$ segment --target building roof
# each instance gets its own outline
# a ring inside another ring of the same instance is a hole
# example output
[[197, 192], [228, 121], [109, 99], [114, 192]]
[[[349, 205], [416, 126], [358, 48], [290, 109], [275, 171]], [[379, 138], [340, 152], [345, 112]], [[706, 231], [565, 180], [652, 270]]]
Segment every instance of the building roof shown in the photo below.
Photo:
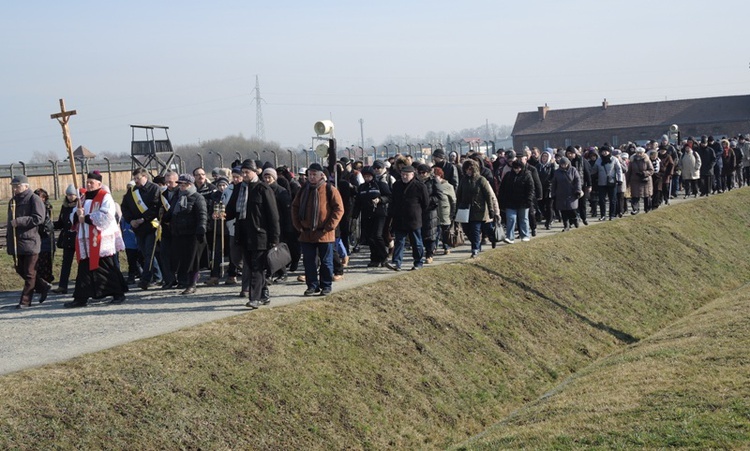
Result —
[[83, 146], [79, 146], [74, 150], [73, 154], [75, 158], [94, 158], [96, 155], [89, 150]]
[[542, 111], [546, 107], [540, 107], [538, 111], [518, 113], [512, 136], [532, 135], [567, 132], [662, 126], [666, 129], [670, 124], [676, 124], [681, 127], [685, 125], [721, 122], [737, 122], [750, 120], [750, 95], [746, 95], [667, 101], [618, 105], [610, 105], [605, 101], [601, 106], [558, 110], [548, 108], [545, 118], [541, 121]]

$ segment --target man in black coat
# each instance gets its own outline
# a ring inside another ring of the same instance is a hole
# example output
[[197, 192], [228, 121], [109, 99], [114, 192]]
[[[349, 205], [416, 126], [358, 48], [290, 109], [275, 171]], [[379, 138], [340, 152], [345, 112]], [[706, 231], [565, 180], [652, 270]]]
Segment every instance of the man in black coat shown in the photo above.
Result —
[[538, 202], [542, 200], [543, 190], [541, 180], [536, 165], [538, 163], [531, 163], [530, 159], [531, 155], [531, 151], [528, 149], [521, 153], [520, 160], [523, 166], [522, 171], [527, 172], [531, 175], [532, 180], [534, 184], [534, 196], [533, 203], [528, 214], [529, 223], [531, 231], [531, 236], [536, 236], [537, 222], [536, 213], [538, 209]]
[[153, 281], [161, 281], [162, 277], [158, 263], [154, 257], [155, 252], [157, 229], [154, 225], [154, 219], [158, 218], [159, 211], [162, 206], [161, 199], [161, 191], [158, 185], [150, 181], [150, 175], [145, 168], [137, 168], [131, 173], [136, 186], [124, 196], [121, 207], [123, 215], [122, 219], [130, 223], [136, 236], [138, 248], [144, 259], [144, 263], [139, 286], [142, 290], [147, 290]]
[[700, 172], [700, 197], [708, 196], [714, 185], [714, 169], [717, 160], [714, 149], [710, 147], [708, 137], [704, 135], [701, 138], [697, 151], [701, 161]]
[[[569, 145], [566, 149], [566, 156], [570, 161], [571, 166], [577, 170], [582, 184], [584, 196], [590, 196], [592, 183], [591, 182], [591, 176], [588, 164], [585, 164], [581, 155], [580, 146], [574, 147]], [[586, 202], [584, 201], [578, 203], [577, 213], [584, 225], [588, 225], [587, 218]]]
[[267, 185], [261, 182], [257, 172], [257, 164], [252, 160], [244, 160], [241, 166], [243, 183], [235, 187], [226, 209], [226, 220], [235, 219], [235, 244], [242, 247], [244, 268], [251, 273], [250, 282], [249, 302], [245, 304], [248, 308], [255, 309], [270, 302], [270, 297], [262, 295], [268, 290], [265, 276], [267, 251], [279, 243], [280, 235], [279, 214], [275, 197], [272, 189]]
[[385, 264], [388, 268], [398, 272], [401, 268], [406, 237], [409, 236], [411, 243], [414, 261], [412, 270], [421, 268], [423, 264], [424, 250], [421, 231], [422, 225], [423, 212], [429, 208], [429, 194], [425, 185], [415, 177], [415, 167], [408, 165], [401, 169], [400, 179], [394, 183], [393, 188], [391, 207], [389, 211], [389, 216], [392, 220], [392, 225], [395, 236], [395, 243], [392, 261]]
[[[36, 265], [41, 248], [41, 240], [38, 229], [44, 221], [46, 214], [44, 204], [41, 198], [33, 193], [30, 189], [27, 177], [22, 174], [13, 178], [12, 183], [13, 196], [8, 205], [6, 247], [8, 254], [15, 256], [15, 270], [24, 280], [24, 285], [19, 303], [16, 308], [20, 309], [27, 308], [31, 305], [32, 298], [36, 283]], [[46, 291], [42, 294], [46, 298]]]

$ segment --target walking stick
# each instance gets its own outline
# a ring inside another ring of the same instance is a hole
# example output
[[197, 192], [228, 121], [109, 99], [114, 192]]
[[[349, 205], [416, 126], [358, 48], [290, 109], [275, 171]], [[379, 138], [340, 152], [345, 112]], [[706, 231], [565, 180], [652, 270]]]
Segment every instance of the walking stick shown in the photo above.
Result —
[[219, 204], [214, 205], [213, 219], [214, 223], [212, 238], [213, 236], [212, 243], [213, 248], [209, 247], [210, 257], [209, 264], [209, 268], [213, 269], [215, 265], [215, 261], [216, 257], [215, 255], [216, 249], [216, 235], [217, 223], [218, 217], [217, 217], [219, 210]]
[[223, 256], [224, 248], [224, 235], [225, 213], [225, 205], [220, 202], [219, 205], [219, 222], [221, 229], [220, 235], [221, 239], [220, 255], [219, 272], [219, 278], [223, 277], [223, 270], [224, 254]]
[[15, 220], [16, 218], [16, 203], [15, 199], [11, 199], [10, 203], [11, 211], [12, 226], [13, 244], [13, 254], [14, 268], [16, 269], [18, 268], [17, 257], [17, 240]]

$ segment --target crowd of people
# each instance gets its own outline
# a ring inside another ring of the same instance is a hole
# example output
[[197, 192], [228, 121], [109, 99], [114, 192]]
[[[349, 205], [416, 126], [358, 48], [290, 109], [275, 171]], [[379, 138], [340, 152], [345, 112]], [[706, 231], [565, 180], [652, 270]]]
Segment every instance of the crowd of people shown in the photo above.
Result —
[[[289, 169], [254, 160], [234, 161], [231, 168], [214, 168], [210, 179], [203, 167], [184, 174], [169, 172], [154, 178], [144, 167], [134, 170], [125, 195], [118, 204], [97, 171], [87, 174], [86, 188], [79, 191], [70, 185], [56, 221], [46, 193], [42, 188], [32, 192], [25, 175], [12, 179], [14, 197], [9, 204], [7, 249], [24, 284], [18, 308], [29, 308], [35, 292], [44, 303], [49, 293], [67, 294], [74, 256], [79, 269], [68, 308], [86, 306], [90, 300], [111, 297], [114, 304], [123, 302], [130, 285], [142, 289], [178, 290], [183, 296], [195, 293], [205, 270], [204, 286], [237, 285], [247, 308], [256, 309], [271, 302], [272, 285], [288, 281], [288, 273], [298, 271], [300, 260], [304, 271], [296, 279], [306, 284], [303, 296], [330, 295], [334, 282], [343, 278], [351, 253], [369, 251], [369, 267], [400, 271], [405, 265], [405, 251], [411, 251], [410, 271], [419, 269], [467, 241], [473, 258], [478, 257], [483, 246], [532, 240], [541, 224], [547, 231], [558, 221], [563, 232], [588, 224], [589, 219], [611, 220], [660, 208], [682, 192], [683, 197], [707, 196], [750, 185], [750, 136], [742, 135], [733, 138], [691, 137], [675, 145], [666, 137], [641, 144], [629, 143], [616, 147], [604, 142], [602, 146], [509, 150], [489, 156], [477, 151], [462, 155], [439, 148], [432, 153], [430, 163], [405, 154], [365, 164], [344, 157], [327, 169], [317, 162], [293, 174]], [[52, 246], [64, 250], [57, 289], [52, 289]], [[270, 251], [286, 257], [280, 269], [269, 270]], [[127, 268], [120, 268], [118, 252], [126, 252]]]

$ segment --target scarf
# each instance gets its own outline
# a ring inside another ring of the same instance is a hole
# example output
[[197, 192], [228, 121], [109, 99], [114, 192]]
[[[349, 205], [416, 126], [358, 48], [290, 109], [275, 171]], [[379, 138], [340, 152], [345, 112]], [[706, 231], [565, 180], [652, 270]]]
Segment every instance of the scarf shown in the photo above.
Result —
[[256, 181], [248, 183], [249, 182], [243, 182], [239, 185], [240, 187], [238, 194], [238, 197], [236, 205], [236, 212], [238, 220], [242, 220], [246, 219], [247, 209], [247, 204], [250, 186], [250, 184], [259, 183], [257, 178]]
[[187, 198], [191, 195], [197, 193], [197, 189], [192, 185], [184, 191], [180, 190], [178, 194], [178, 198], [174, 208], [173, 214], [177, 214], [181, 211], [187, 208]]
[[308, 204], [311, 192], [315, 193], [312, 200], [312, 208], [313, 214], [311, 226], [311, 230], [317, 230], [319, 219], [319, 197], [317, 194], [318, 187], [325, 185], [327, 182], [325, 178], [315, 185], [313, 185], [309, 182], [301, 194], [299, 212], [299, 219], [302, 221], [307, 220]]

